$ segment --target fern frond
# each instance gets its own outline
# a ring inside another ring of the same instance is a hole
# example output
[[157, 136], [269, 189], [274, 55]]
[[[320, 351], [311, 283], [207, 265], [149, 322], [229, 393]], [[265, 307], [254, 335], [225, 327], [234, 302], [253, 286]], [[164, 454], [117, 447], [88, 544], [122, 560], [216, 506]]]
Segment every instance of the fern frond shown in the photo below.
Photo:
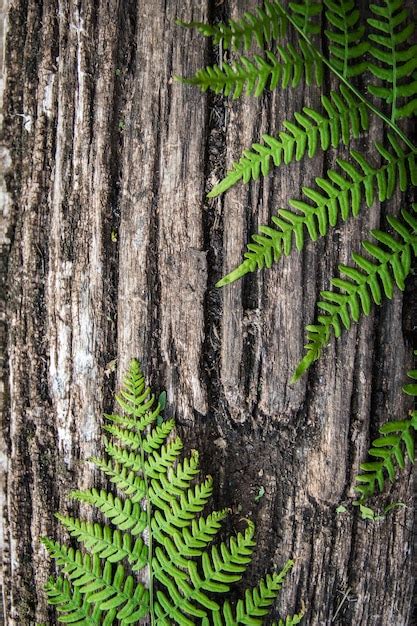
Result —
[[151, 529], [154, 537], [163, 544], [165, 534], [174, 537], [184, 528], [189, 527], [196, 514], [201, 512], [212, 494], [212, 480], [209, 476], [205, 481], [194, 486], [195, 487], [182, 494], [180, 500], [172, 500], [169, 507], [162, 499], [155, 497], [155, 493], [151, 489], [150, 497], [159, 504], [159, 509], [154, 510], [154, 516], [151, 522]]
[[358, 75], [366, 71], [368, 64], [364, 58], [369, 48], [369, 43], [363, 40], [365, 29], [364, 25], [358, 25], [360, 18], [360, 12], [355, 6], [354, 0], [323, 0], [326, 7], [326, 18], [333, 28], [330, 30], [325, 30], [325, 34], [329, 42], [329, 46], [330, 60], [332, 64], [345, 78], [350, 78]]
[[133, 618], [137, 621], [148, 613], [149, 608], [148, 604], [149, 598], [148, 592], [142, 584], [134, 581], [133, 577], [126, 574], [123, 566], [119, 564], [114, 572], [111, 563], [107, 561], [102, 569], [100, 558], [96, 555], [84, 554], [73, 549], [47, 539], [42, 540], [49, 553], [61, 567], [73, 587], [77, 588], [81, 595], [88, 594], [87, 603], [94, 603], [103, 612], [112, 612], [113, 618], [132, 620], [125, 623], [132, 623]]
[[[73, 588], [68, 580], [61, 577], [55, 579], [51, 577], [45, 587], [49, 604], [55, 607], [58, 613], [58, 621], [62, 623], [68, 623], [78, 625], [92, 626], [111, 625], [115, 616], [115, 611], [107, 616], [103, 622], [101, 618], [102, 612], [91, 604], [88, 603], [88, 594], [82, 595], [77, 588]], [[110, 615], [112, 621], [107, 620]]]
[[172, 464], [181, 453], [183, 446], [182, 442], [179, 437], [169, 442], [165, 446], [161, 446], [160, 451], [154, 450], [152, 454], [149, 454], [145, 461], [139, 455], [124, 448], [110, 443], [106, 443], [106, 451], [116, 462], [125, 467], [137, 471], [144, 471], [147, 477], [154, 478], [166, 473]]
[[[195, 482], [199, 472], [197, 451], [192, 451], [189, 457], [179, 460], [183, 445], [179, 437], [172, 438], [173, 420], [156, 422], [162, 409], [147, 386], [137, 362], [133, 362], [118, 398], [123, 413], [106, 416], [111, 423], [104, 428], [114, 440], [105, 442], [106, 458], [91, 459], [111, 480], [122, 493], [122, 498], [103, 489], [75, 490], [70, 497], [97, 508], [112, 524], [92, 522], [62, 515], [56, 515], [60, 522], [82, 546], [83, 552], [45, 538], [44, 544], [61, 569], [65, 577], [50, 581], [46, 587], [49, 603], [57, 607], [58, 621], [65, 623], [110, 626], [117, 622], [124, 626], [137, 623], [150, 613], [152, 623], [159, 626], [192, 625], [206, 618], [212, 611], [219, 613], [221, 605], [213, 596], [229, 592], [232, 584], [240, 580], [252, 558], [254, 527], [250, 521], [245, 531], [223, 542], [218, 542], [218, 535], [228, 510], [216, 511], [204, 517], [203, 510], [212, 494], [213, 487], [211, 476], [200, 482]], [[261, 595], [247, 595], [246, 602], [235, 607], [246, 619], [244, 611], [249, 615], [253, 605], [264, 610], [276, 582], [273, 575], [261, 584]], [[141, 573], [141, 579], [148, 581], [149, 588], [138, 582], [136, 571]]]
[[325, 178], [316, 178], [317, 188], [303, 187], [303, 192], [308, 202], [301, 200], [290, 200], [289, 205], [294, 210], [280, 209], [277, 215], [272, 217], [273, 227], [261, 226], [258, 234], [254, 235], [244, 255], [245, 259], [240, 265], [217, 283], [218, 288], [230, 283], [257, 269], [268, 268], [283, 255], [289, 255], [295, 246], [298, 251], [303, 250], [305, 234], [315, 242], [319, 236], [325, 236], [329, 228], [336, 225], [339, 218], [346, 222], [350, 214], [357, 216], [364, 200], [369, 208], [372, 205], [376, 195], [381, 202], [391, 198], [396, 188], [405, 191], [409, 184], [417, 185], [416, 152], [406, 153], [392, 136], [388, 136], [394, 152], [387, 151], [382, 145], [376, 143], [376, 148], [385, 162], [379, 169], [370, 164], [361, 153], [351, 150], [351, 155], [356, 165], [339, 158], [337, 162], [342, 171], [330, 170]]
[[293, 18], [298, 27], [302, 30], [305, 35], [315, 35], [320, 33], [320, 27], [321, 29], [319, 18], [322, 12], [322, 4], [321, 0], [303, 0], [300, 2], [290, 2], [289, 7]]
[[[153, 564], [155, 576], [165, 587], [166, 593], [162, 591], [157, 591], [157, 602], [155, 608], [155, 613], [158, 618], [165, 619], [169, 617], [181, 624], [185, 617], [184, 614], [202, 618], [206, 616], [206, 610], [219, 610], [219, 604], [209, 597], [205, 593], [227, 593], [230, 589], [230, 584], [240, 580], [251, 558], [252, 552], [255, 545], [253, 540], [254, 526], [250, 522], [245, 533], [240, 533], [229, 541], [229, 545], [222, 543], [218, 549], [215, 545], [209, 555], [206, 551], [202, 553], [201, 574], [195, 561], [179, 559], [175, 550], [170, 549], [170, 554], [160, 548], [156, 549]], [[181, 568], [187, 568], [189, 574], [185, 574]], [[181, 596], [177, 593], [180, 586]]]
[[280, 572], [271, 575], [267, 575], [265, 579], [261, 580], [257, 587], [246, 591], [244, 599], [239, 599], [235, 610], [227, 599], [220, 609], [211, 612], [210, 618], [203, 619], [202, 626], [208, 626], [212, 624], [215, 626], [236, 626], [239, 624], [261, 625], [263, 622], [261, 618], [268, 614], [269, 610], [277, 596], [288, 573], [293, 565], [293, 561], [288, 561]]
[[132, 432], [132, 430], [128, 428], [121, 428], [118, 426], [113, 424], [103, 426], [104, 430], [111, 434], [125, 447], [135, 451], [139, 449], [142, 445], [144, 450], [147, 454], [153, 450], [158, 450], [174, 428], [174, 424], [173, 420], [167, 420], [150, 431], [143, 440], [139, 433]]
[[205, 518], [204, 517], [194, 518], [189, 526], [183, 528], [181, 533], [177, 533], [172, 537], [180, 555], [186, 557], [193, 557], [200, 556], [203, 548], [210, 544], [221, 529], [221, 523], [228, 514], [229, 510], [226, 509], [213, 512]]
[[372, 303], [381, 304], [383, 296], [392, 299], [395, 284], [400, 290], [404, 290], [404, 282], [410, 271], [412, 255], [417, 255], [417, 220], [415, 214], [417, 205], [413, 205], [414, 214], [405, 210], [401, 211], [402, 221], [390, 215], [387, 219], [397, 237], [379, 230], [370, 231], [377, 243], [365, 241], [362, 245], [372, 260], [355, 253], [351, 256], [358, 268], [339, 265], [339, 271], [344, 278], [334, 278], [330, 283], [340, 291], [321, 291], [322, 300], [317, 305], [324, 313], [318, 316], [317, 324], [306, 326], [308, 343], [305, 347], [306, 353], [296, 370], [291, 382], [297, 381], [302, 375], [320, 356], [323, 349], [329, 342], [332, 334], [339, 338], [343, 328], [349, 329], [353, 322], [357, 322], [362, 314], [369, 315]]
[[143, 541], [142, 537], [134, 537], [128, 533], [123, 533], [119, 530], [113, 530], [106, 526], [84, 520], [80, 520], [67, 516], [56, 514], [56, 517], [67, 530], [71, 536], [76, 538], [80, 542], [93, 554], [97, 554], [102, 559], [107, 559], [109, 562], [114, 563], [127, 559], [132, 566], [133, 571], [144, 568], [147, 562], [147, 548]]
[[319, 149], [325, 151], [332, 147], [336, 148], [341, 142], [347, 146], [352, 139], [357, 139], [362, 130], [368, 130], [368, 114], [366, 106], [349, 91], [343, 84], [338, 91], [333, 91], [329, 97], [322, 95], [321, 100], [323, 108], [322, 113], [308, 107], [304, 107], [301, 113], [294, 113], [295, 120], [283, 122], [284, 130], [275, 137], [266, 134], [262, 135], [263, 144], [255, 143], [249, 150], [245, 150], [239, 161], [233, 164], [226, 177], [209, 192], [208, 197], [216, 197], [233, 186], [241, 179], [244, 183], [269, 175], [271, 163], [277, 168], [283, 163], [287, 165], [294, 161], [301, 161], [307, 150], [309, 158], [313, 158]]
[[262, 7], [257, 8], [254, 12], [245, 12], [242, 18], [235, 20], [231, 19], [226, 22], [222, 22], [212, 25], [202, 22], [184, 22], [178, 19], [176, 23], [181, 26], [190, 29], [195, 29], [201, 34], [206, 37], [210, 37], [215, 45], [222, 45], [225, 50], [230, 49], [237, 50], [243, 48], [247, 51], [251, 46], [254, 39], [258, 46], [263, 49], [274, 40], [281, 39], [286, 36], [287, 26], [287, 20], [283, 14], [278, 2], [266, 0]]
[[75, 490], [70, 493], [70, 497], [78, 501], [84, 502], [96, 507], [120, 530], [129, 530], [132, 535], [137, 535], [143, 532], [146, 526], [146, 512], [141, 508], [140, 504], [127, 498], [123, 500], [104, 490], [93, 489], [82, 491]]
[[137, 475], [135, 471], [126, 467], [122, 464], [108, 460], [92, 457], [91, 462], [106, 475], [110, 478], [110, 479], [119, 489], [123, 493], [131, 499], [133, 503], [140, 502], [145, 496], [146, 492], [143, 478]]
[[[382, 99], [391, 105], [391, 117], [393, 121], [405, 117], [409, 117], [417, 111], [417, 81], [411, 77], [417, 66], [417, 44], [409, 42], [416, 26], [409, 19], [409, 13], [402, 0], [384, 0], [385, 7], [371, 3], [370, 8], [375, 17], [367, 19], [374, 32], [368, 36], [371, 41], [370, 54], [378, 62], [369, 64], [369, 71], [384, 84], [379, 86], [372, 85], [368, 87], [370, 93]], [[399, 99], [403, 99], [400, 107], [398, 103]]]
[[[368, 455], [378, 460], [363, 463], [359, 466], [363, 473], [356, 476], [357, 484], [354, 489], [360, 496], [361, 503], [378, 491], [383, 492], [386, 478], [393, 482], [396, 476], [396, 464], [399, 469], [404, 469], [407, 457], [413, 464], [415, 459], [415, 434], [417, 430], [417, 411], [413, 410], [408, 419], [400, 421], [387, 421], [379, 430], [381, 436], [373, 441]], [[407, 394], [417, 398], [417, 383], [411, 383], [404, 386], [403, 391]], [[413, 381], [417, 380], [417, 370], [411, 370], [407, 374]]]
[[304, 41], [299, 41], [299, 51], [291, 44], [276, 47], [277, 53], [270, 51], [265, 51], [265, 58], [255, 54], [252, 59], [242, 55], [238, 60], [231, 63], [225, 63], [221, 66], [215, 65], [198, 70], [192, 78], [178, 78], [181, 82], [199, 87], [201, 91], [205, 92], [209, 89], [217, 94], [222, 93], [226, 96], [232, 95], [233, 100], [239, 98], [244, 91], [248, 95], [260, 96], [267, 87], [272, 91], [280, 85], [284, 89], [298, 86], [303, 78], [308, 85], [314, 83], [321, 86], [323, 78], [323, 68], [321, 60], [309, 47]]

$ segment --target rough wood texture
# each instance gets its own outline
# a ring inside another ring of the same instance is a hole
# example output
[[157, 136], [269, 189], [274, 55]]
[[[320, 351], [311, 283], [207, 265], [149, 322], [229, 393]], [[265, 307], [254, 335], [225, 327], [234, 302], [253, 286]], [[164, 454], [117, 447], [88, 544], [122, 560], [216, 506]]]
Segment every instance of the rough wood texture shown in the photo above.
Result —
[[[168, 390], [169, 412], [176, 416], [187, 445], [200, 448], [205, 470], [215, 476], [218, 504], [233, 507], [232, 523], [252, 514], [258, 526], [258, 551], [251, 581], [292, 555], [297, 562], [275, 609], [286, 613], [307, 606], [306, 625], [406, 626], [412, 623], [413, 561], [413, 486], [409, 471], [375, 507], [393, 499], [408, 504], [377, 524], [364, 523], [352, 510], [337, 516], [336, 506], [348, 503], [354, 475], [380, 422], [404, 415], [408, 407], [400, 391], [411, 356], [415, 291], [410, 287], [404, 298], [399, 294], [331, 347], [305, 380], [292, 387], [287, 383], [303, 349], [304, 324], [312, 320], [316, 296], [340, 261], [345, 261], [382, 214], [379, 206], [363, 211], [362, 217], [263, 274], [257, 274], [219, 292], [214, 281], [238, 262], [249, 233], [332, 162], [327, 155], [276, 172], [261, 184], [233, 189], [223, 199], [205, 203], [205, 192], [224, 170], [263, 131], [273, 132], [293, 110], [318, 101], [318, 91], [312, 88], [230, 103], [171, 82], [173, 74], [187, 75], [216, 57], [209, 44], [197, 35], [174, 26], [174, 18], [202, 20], [236, 15], [258, 4], [251, 0], [210, 1], [178, 0], [10, 0], [5, 101], [5, 143], [12, 161], [7, 184], [14, 210], [8, 222], [11, 245], [7, 247], [8, 323], [7, 366], [8, 401], [2, 431], [8, 452], [4, 570], [4, 605], [7, 625], [21, 626], [56, 621], [47, 609], [42, 588], [51, 569], [38, 537], [58, 533], [52, 512], [69, 509], [66, 494], [71, 487], [89, 485], [94, 477], [81, 461], [100, 448], [101, 412], [110, 408], [111, 394], [131, 356], [139, 356], [154, 386]], [[365, 150], [383, 131], [374, 121], [369, 139], [360, 141]], [[404, 198], [397, 197], [386, 210], [395, 211]], [[255, 497], [262, 485], [266, 495], [256, 504]], [[117, 358], [117, 378], [111, 370]]]

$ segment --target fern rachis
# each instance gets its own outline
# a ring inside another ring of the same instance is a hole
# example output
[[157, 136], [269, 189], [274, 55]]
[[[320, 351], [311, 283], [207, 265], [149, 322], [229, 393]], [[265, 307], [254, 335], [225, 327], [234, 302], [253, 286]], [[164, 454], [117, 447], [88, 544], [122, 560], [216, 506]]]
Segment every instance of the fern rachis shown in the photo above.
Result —
[[360, 17], [359, 11], [355, 6], [354, 0], [323, 0], [326, 7], [326, 19], [332, 28], [325, 30], [325, 35], [329, 42], [330, 59], [333, 66], [346, 78], [354, 77], [364, 72], [367, 68], [367, 64], [364, 58], [369, 48], [369, 43], [364, 40], [365, 27], [358, 24]]
[[276, 52], [266, 51], [264, 57], [255, 54], [252, 59], [241, 55], [238, 60], [231, 63], [224, 63], [220, 66], [216, 65], [198, 70], [192, 78], [178, 78], [182, 82], [197, 86], [204, 92], [210, 89], [216, 94], [222, 93], [226, 96], [232, 95], [233, 99], [239, 98], [245, 90], [246, 95], [260, 96], [266, 88], [273, 90], [280, 84], [283, 89], [290, 87], [297, 87], [304, 77], [307, 84], [315, 83], [321, 85], [323, 78], [322, 64], [317, 55], [308, 48], [302, 41], [298, 49], [291, 44], [284, 46], [276, 45]]
[[[288, 562], [281, 572], [266, 577], [256, 588], [246, 591], [245, 600], [239, 601], [235, 607], [221, 600], [221, 594], [229, 593], [231, 585], [239, 581], [251, 560], [254, 547], [254, 525], [248, 521], [245, 531], [223, 542], [215, 542], [228, 510], [213, 512], [204, 518], [202, 512], [212, 493], [212, 478], [196, 483], [199, 474], [197, 453], [193, 452], [181, 461], [182, 441], [173, 435], [174, 424], [172, 420], [162, 420], [161, 409], [146, 385], [138, 363], [133, 361], [121, 392], [116, 398], [122, 410], [121, 414], [108, 415], [107, 432], [116, 442], [105, 440], [106, 459], [91, 459], [108, 476], [120, 492], [114, 493], [95, 488], [72, 492], [72, 497], [101, 511], [106, 520], [105, 524], [58, 515], [58, 519], [82, 548], [76, 550], [45, 537], [44, 545], [61, 568], [62, 576], [50, 579], [46, 588], [49, 603], [57, 608], [59, 621], [65, 623], [81, 623], [93, 626], [136, 623], [149, 614], [153, 625], [166, 626], [176, 623], [182, 626], [192, 626], [196, 619], [205, 624], [236, 626], [240, 624], [262, 624], [261, 617], [267, 615], [292, 564]], [[140, 583], [136, 575], [147, 571], [149, 584]], [[298, 624], [301, 615], [287, 619], [287, 624]]]
[[[384, 0], [385, 7], [371, 3], [370, 8], [375, 17], [368, 19], [368, 23], [373, 31], [369, 36], [371, 42], [370, 55], [379, 64], [369, 63], [369, 69], [375, 78], [381, 80], [383, 85], [369, 85], [369, 92], [375, 96], [384, 100], [391, 105], [391, 120], [394, 121], [400, 118], [409, 117], [417, 110], [417, 80], [410, 80], [417, 67], [417, 44], [408, 44], [415, 29], [414, 23], [410, 21], [408, 11], [404, 9], [402, 0]], [[403, 99], [402, 107], [398, 105], [398, 99]]]

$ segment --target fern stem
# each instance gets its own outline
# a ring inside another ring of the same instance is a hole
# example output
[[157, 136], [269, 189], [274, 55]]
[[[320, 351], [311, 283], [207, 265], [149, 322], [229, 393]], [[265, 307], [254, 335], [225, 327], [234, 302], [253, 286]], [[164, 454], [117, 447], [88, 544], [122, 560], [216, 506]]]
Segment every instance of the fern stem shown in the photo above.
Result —
[[304, 39], [308, 45], [321, 60], [349, 89], [353, 93], [376, 115], [386, 123], [404, 142], [412, 151], [416, 150], [417, 148], [404, 132], [395, 124], [393, 120], [388, 117], [367, 99], [357, 88], [352, 85], [348, 79], [344, 77], [342, 73], [338, 71], [330, 61], [322, 54], [320, 50], [313, 45], [308, 36], [297, 24], [289, 12], [283, 7], [281, 2], [277, 0], [277, 3], [285, 16], [292, 25]]
[[[392, 57], [393, 66], [392, 67], [393, 74], [392, 75], [393, 80], [393, 84], [392, 88], [393, 98], [391, 110], [391, 119], [394, 123], [396, 116], [397, 92], [397, 61], [395, 51], [394, 31], [393, 29], [392, 20], [391, 18], [389, 22], [390, 32], [391, 44], [393, 52]], [[392, 12], [390, 17], [392, 18]]]
[[153, 578], [152, 553], [152, 539], [151, 516], [151, 501], [149, 495], [149, 486], [145, 468], [145, 457], [142, 436], [140, 431], [138, 434], [140, 441], [140, 452], [143, 471], [144, 484], [146, 504], [147, 523], [148, 533], [148, 557], [149, 583], [149, 608], [150, 612], [151, 626], [155, 626], [156, 622], [155, 619], [153, 585], [154, 587]]

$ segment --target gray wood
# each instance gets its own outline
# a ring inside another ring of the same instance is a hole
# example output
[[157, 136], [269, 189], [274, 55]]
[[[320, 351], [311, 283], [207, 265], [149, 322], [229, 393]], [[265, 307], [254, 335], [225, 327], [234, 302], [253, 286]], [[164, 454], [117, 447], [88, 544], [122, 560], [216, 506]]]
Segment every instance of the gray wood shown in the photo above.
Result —
[[[172, 82], [173, 74], [189, 75], [214, 58], [211, 46], [198, 35], [174, 26], [175, 17], [190, 20], [235, 16], [258, 4], [254, 1], [70, 0], [10, 0], [6, 57], [5, 126], [3, 141], [12, 164], [6, 178], [13, 210], [7, 221], [10, 244], [3, 248], [3, 263], [7, 265], [7, 391], [3, 435], [8, 454], [3, 592], [6, 625], [55, 624], [42, 589], [52, 569], [38, 538], [59, 533], [52, 512], [70, 510], [66, 494], [74, 486], [85, 487], [97, 479], [83, 460], [100, 449], [101, 413], [111, 408], [111, 395], [131, 357], [139, 357], [153, 385], [168, 392], [168, 412], [176, 417], [187, 446], [200, 449], [204, 470], [216, 477], [216, 506], [232, 506], [231, 528], [250, 515], [257, 524], [258, 547], [253, 568], [245, 581], [250, 583], [291, 556], [297, 561], [275, 608], [285, 614], [306, 605], [306, 625], [404, 626], [411, 624], [413, 581], [412, 539], [414, 524], [412, 476], [409, 471], [374, 506], [397, 500], [407, 505], [377, 524], [362, 522], [349, 505], [354, 475], [381, 421], [403, 417], [409, 407], [400, 391], [410, 363], [415, 293], [398, 294], [327, 350], [321, 362], [296, 386], [288, 383], [304, 344], [304, 324], [313, 320], [315, 300], [339, 262], [345, 262], [382, 215], [378, 204], [322, 240], [265, 272], [218, 291], [214, 282], [238, 262], [249, 233], [334, 162], [330, 155], [281, 169], [263, 182], [230, 190], [224, 198], [206, 202], [205, 193], [232, 161], [263, 132], [274, 132], [293, 110], [318, 103], [318, 90], [311, 88], [230, 102]], [[373, 121], [368, 143], [383, 136], [380, 123]], [[406, 200], [398, 195], [385, 210], [394, 211]], [[258, 504], [254, 499], [262, 485], [266, 493]], [[344, 503], [349, 512], [337, 516], [336, 507]]]

